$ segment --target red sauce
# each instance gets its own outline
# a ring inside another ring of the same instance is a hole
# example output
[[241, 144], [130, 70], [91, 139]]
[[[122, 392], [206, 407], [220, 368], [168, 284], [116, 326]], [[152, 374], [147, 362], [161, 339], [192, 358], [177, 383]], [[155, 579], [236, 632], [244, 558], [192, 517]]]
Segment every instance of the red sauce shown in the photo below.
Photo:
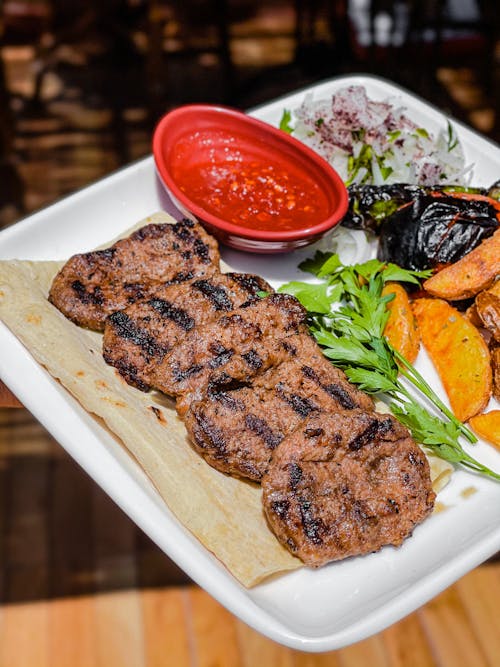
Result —
[[178, 143], [172, 166], [172, 176], [186, 196], [206, 211], [231, 223], [253, 229], [268, 231], [283, 231], [301, 229], [319, 223], [328, 216], [329, 208], [328, 198], [311, 176], [299, 165], [291, 163], [275, 155], [269, 158], [269, 149], [243, 136], [227, 135], [221, 130], [194, 133], [186, 136]]

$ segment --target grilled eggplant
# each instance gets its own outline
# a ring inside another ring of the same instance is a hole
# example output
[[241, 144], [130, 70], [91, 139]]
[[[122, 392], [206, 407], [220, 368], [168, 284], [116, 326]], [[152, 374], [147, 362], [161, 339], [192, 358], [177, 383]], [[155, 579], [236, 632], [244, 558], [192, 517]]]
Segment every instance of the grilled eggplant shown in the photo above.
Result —
[[425, 188], [420, 186], [401, 184], [382, 186], [353, 186], [349, 188], [350, 201], [349, 210], [342, 224], [352, 229], [360, 229], [371, 232], [379, 236], [378, 258], [383, 261], [389, 261], [411, 270], [438, 269], [456, 261], [475, 248], [498, 229], [500, 222], [500, 204], [498, 200], [500, 189], [496, 183], [490, 188], [460, 188], [456, 186], [444, 186], [440, 188]]
[[[368, 231], [377, 234], [385, 220], [389, 218], [401, 207], [413, 201], [420, 195], [440, 196], [447, 195], [451, 198], [459, 198], [471, 201], [476, 197], [480, 199], [486, 197], [494, 201], [493, 206], [500, 200], [500, 180], [488, 188], [474, 187], [466, 187], [451, 185], [428, 187], [407, 184], [371, 185], [352, 185], [348, 187], [349, 199], [349, 206], [348, 211], [342, 221], [342, 225], [351, 229]], [[463, 200], [460, 205], [466, 206]]]
[[493, 235], [499, 226], [500, 206], [494, 200], [478, 195], [462, 196], [434, 193], [430, 194], [420, 194], [411, 202], [402, 206], [381, 224], [379, 238], [378, 258], [383, 261], [389, 261], [411, 270], [438, 269], [455, 262], [475, 248], [485, 239]]

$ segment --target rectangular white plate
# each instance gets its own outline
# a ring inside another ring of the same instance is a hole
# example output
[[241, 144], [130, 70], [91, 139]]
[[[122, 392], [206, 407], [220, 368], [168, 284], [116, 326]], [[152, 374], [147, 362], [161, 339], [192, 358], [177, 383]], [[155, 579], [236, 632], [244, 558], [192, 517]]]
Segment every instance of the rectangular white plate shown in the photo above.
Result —
[[[4, 325], [0, 325], [0, 376], [55, 438], [146, 533], [201, 586], [246, 623], [280, 643], [306, 651], [327, 651], [357, 642], [407, 615], [500, 549], [500, 483], [458, 471], [438, 499], [449, 508], [425, 521], [399, 549], [387, 548], [378, 553], [333, 564], [316, 571], [304, 568], [246, 591], [209, 552], [178, 523], [136, 463], [33, 359]], [[62, 259], [102, 244], [156, 210], [163, 209], [179, 217], [157, 178], [151, 156], [35, 214], [0, 233], [0, 258], [43, 259]], [[432, 132], [447, 123], [441, 113], [419, 99], [381, 79], [363, 76], [337, 78], [255, 109], [252, 114], [277, 126], [284, 108], [293, 109], [301, 103], [305, 93], [313, 90], [316, 98], [327, 97], [342, 85], [363, 84], [373, 99], [391, 98], [406, 107], [410, 116]], [[222, 249], [223, 258], [237, 270], [257, 272], [275, 284], [300, 276], [296, 266], [307, 250], [289, 255], [257, 256]], [[462, 125], [454, 123], [465, 148], [467, 160], [474, 162], [474, 184], [487, 185], [500, 177], [500, 149]], [[485, 464], [500, 471], [500, 455], [484, 442], [468, 449]], [[418, 364], [438, 390], [442, 391], [423, 353]], [[471, 495], [462, 492], [471, 486], [477, 491]]]

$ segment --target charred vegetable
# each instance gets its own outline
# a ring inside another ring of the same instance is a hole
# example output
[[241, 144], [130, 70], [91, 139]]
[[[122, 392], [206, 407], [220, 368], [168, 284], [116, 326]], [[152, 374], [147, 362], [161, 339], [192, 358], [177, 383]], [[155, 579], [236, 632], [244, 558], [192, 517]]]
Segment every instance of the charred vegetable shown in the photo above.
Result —
[[341, 224], [349, 228], [377, 233], [382, 222], [396, 212], [401, 206], [410, 202], [420, 193], [425, 190], [419, 186], [404, 184], [394, 184], [385, 186], [365, 185], [353, 185], [348, 187], [349, 199], [349, 206], [348, 211]]
[[445, 265], [456, 262], [490, 236], [499, 228], [500, 204], [494, 200], [483, 195], [474, 195], [461, 193], [449, 194], [435, 192], [428, 194], [419, 193], [412, 201], [401, 206], [381, 224], [380, 231], [378, 256], [380, 260], [393, 262], [407, 269], [416, 270], [441, 268]]
[[447, 195], [451, 197], [460, 196], [477, 195], [500, 201], [500, 180], [489, 188], [471, 187], [465, 187], [453, 185], [446, 185], [439, 187], [424, 187], [416, 185], [402, 184], [395, 184], [378, 186], [372, 185], [352, 185], [348, 187], [349, 199], [349, 209], [341, 223], [348, 228], [369, 231], [377, 234], [382, 223], [402, 206], [413, 201], [420, 195]]

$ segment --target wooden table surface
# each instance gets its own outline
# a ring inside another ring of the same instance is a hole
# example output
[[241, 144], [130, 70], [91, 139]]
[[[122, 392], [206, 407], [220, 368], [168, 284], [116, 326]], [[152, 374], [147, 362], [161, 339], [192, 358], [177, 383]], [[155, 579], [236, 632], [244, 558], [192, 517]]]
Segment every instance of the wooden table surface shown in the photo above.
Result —
[[3, 606], [0, 610], [0, 667], [330, 667], [497, 667], [500, 663], [500, 564], [482, 565], [424, 607], [385, 631], [355, 645], [328, 653], [310, 654], [283, 647], [257, 633], [239, 621], [197, 586], [134, 590]]

